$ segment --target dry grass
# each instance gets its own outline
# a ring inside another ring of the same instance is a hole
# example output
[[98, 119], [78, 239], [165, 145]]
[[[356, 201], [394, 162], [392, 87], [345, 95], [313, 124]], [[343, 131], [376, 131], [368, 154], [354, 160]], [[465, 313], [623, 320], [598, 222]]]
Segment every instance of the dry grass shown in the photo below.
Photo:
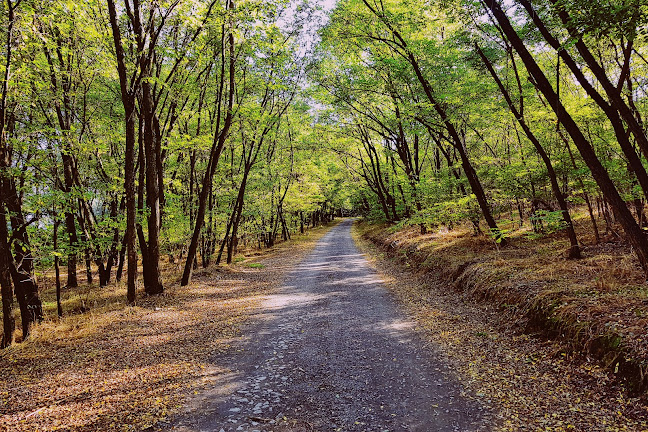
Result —
[[[357, 237], [361, 233], [381, 247], [372, 252], [395, 294], [417, 318], [426, 335], [446, 353], [469, 388], [495, 408], [501, 419], [499, 430], [523, 430], [648, 431], [648, 408], [645, 397], [633, 397], [627, 387], [637, 386], [643, 371], [634, 367], [648, 364], [648, 292], [643, 275], [629, 249], [621, 243], [609, 243], [584, 248], [584, 260], [573, 261], [564, 259], [568, 244], [559, 234], [532, 241], [521, 232], [514, 233], [508, 246], [499, 251], [488, 238], [472, 236], [468, 228], [420, 235], [417, 228], [394, 231], [381, 226], [359, 226]], [[403, 267], [410, 267], [415, 273], [403, 271]]]
[[[498, 249], [487, 237], [475, 237], [466, 229], [422, 235], [414, 228], [394, 232], [378, 227], [366, 228], [366, 235], [401, 257], [406, 258], [407, 263], [440, 279], [452, 282], [465, 298], [489, 300], [508, 313], [508, 319], [523, 327], [547, 326], [547, 321], [551, 322], [551, 332], [566, 335], [576, 349], [591, 347], [601, 342], [600, 338], [622, 339], [616, 358], [608, 359], [613, 369], [623, 360], [621, 349], [631, 351], [629, 356], [648, 367], [648, 286], [645, 282], [645, 277], [630, 249], [621, 242], [609, 242], [583, 247], [583, 260], [565, 260], [568, 243], [558, 234], [532, 240], [525, 236], [526, 230], [515, 232], [504, 249]], [[648, 383], [632, 383], [643, 387]]]
[[[55, 318], [54, 292], [51, 288], [42, 292], [48, 319], [34, 327], [30, 340], [12, 346], [0, 353], [0, 431], [119, 431], [142, 430], [161, 423], [180, 410], [186, 397], [199, 390], [214, 375], [225, 372], [214, 361], [217, 354], [227, 350], [238, 335], [242, 324], [250, 317], [261, 298], [279, 285], [284, 275], [327, 229], [317, 229], [263, 255], [230, 266], [197, 271], [190, 286], [180, 288], [177, 267], [169, 265], [165, 270], [166, 291], [164, 295], [139, 299], [134, 307], [125, 305], [125, 287], [121, 283], [101, 289], [94, 287], [83, 287], [65, 292], [64, 310], [69, 313], [61, 320]], [[71, 314], [83, 305], [91, 307], [88, 312]], [[259, 260], [264, 266], [248, 266]]]

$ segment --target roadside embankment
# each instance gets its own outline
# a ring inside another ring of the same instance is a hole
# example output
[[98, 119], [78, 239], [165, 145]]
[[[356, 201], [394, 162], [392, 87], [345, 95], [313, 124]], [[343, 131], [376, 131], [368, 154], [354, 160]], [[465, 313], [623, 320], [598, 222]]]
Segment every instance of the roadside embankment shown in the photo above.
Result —
[[[356, 227], [356, 236], [372, 243], [360, 241], [386, 272], [393, 293], [414, 313], [433, 341], [440, 344], [457, 362], [457, 368], [476, 392], [492, 398], [492, 402], [501, 412], [505, 423], [513, 417], [540, 425], [535, 417], [543, 413], [539, 400], [547, 398], [555, 415], [553, 427], [572, 425], [578, 430], [644, 430], [648, 413], [645, 402], [648, 376], [648, 285], [629, 248], [620, 243], [610, 242], [584, 247], [582, 260], [567, 260], [564, 255], [568, 245], [559, 234], [531, 239], [524, 235], [512, 236], [507, 247], [499, 248], [486, 236], [473, 236], [469, 229], [437, 232], [421, 235], [417, 227], [397, 229], [388, 226], [359, 223]], [[524, 394], [512, 394], [522, 388]], [[611, 425], [629, 425], [614, 429]], [[600, 427], [590, 429], [597, 421]]]

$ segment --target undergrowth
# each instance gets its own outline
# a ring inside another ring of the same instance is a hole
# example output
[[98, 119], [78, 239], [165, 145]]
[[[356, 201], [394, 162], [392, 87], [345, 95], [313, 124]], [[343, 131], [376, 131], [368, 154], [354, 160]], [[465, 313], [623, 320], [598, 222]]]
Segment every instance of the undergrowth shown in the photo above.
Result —
[[442, 229], [422, 236], [417, 227], [392, 230], [386, 225], [356, 224], [354, 235], [359, 246], [365, 251], [392, 294], [414, 319], [422, 336], [434, 350], [441, 353], [465, 387], [467, 396], [478, 400], [492, 416], [491, 431], [511, 432], [523, 430], [546, 431], [648, 431], [648, 401], [641, 387], [642, 370], [632, 370], [631, 365], [644, 362], [646, 331], [643, 277], [630, 252], [623, 244], [612, 242], [585, 247], [583, 261], [567, 261], [564, 254], [570, 245], [558, 235], [546, 236], [533, 241], [522, 232], [512, 232], [508, 246], [499, 249], [489, 237], [473, 235], [471, 227], [450, 230]]

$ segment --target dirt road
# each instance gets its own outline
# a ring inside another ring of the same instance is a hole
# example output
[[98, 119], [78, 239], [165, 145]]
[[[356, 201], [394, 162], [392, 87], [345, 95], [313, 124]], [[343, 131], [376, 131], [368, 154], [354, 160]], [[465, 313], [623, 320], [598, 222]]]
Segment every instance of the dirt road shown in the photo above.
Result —
[[462, 388], [432, 346], [427, 345], [414, 329], [414, 325], [398, 308], [356, 247], [350, 235], [351, 220], [347, 220], [334, 227], [290, 275], [281, 290], [264, 301], [255, 323], [246, 329], [247, 339], [218, 363], [227, 365], [232, 371], [219, 377], [214, 386], [174, 427], [174, 431], [464, 431], [486, 430], [482, 409], [477, 403], [462, 395]]

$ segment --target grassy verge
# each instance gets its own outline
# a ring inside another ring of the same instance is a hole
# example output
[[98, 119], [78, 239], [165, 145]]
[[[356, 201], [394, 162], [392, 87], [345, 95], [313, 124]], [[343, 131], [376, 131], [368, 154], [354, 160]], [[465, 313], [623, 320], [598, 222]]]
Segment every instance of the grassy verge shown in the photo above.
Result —
[[134, 306], [125, 305], [125, 286], [117, 284], [102, 288], [85, 286], [65, 292], [63, 305], [66, 315], [63, 319], [56, 318], [53, 288], [46, 288], [42, 294], [48, 319], [35, 327], [31, 338], [0, 352], [0, 431], [118, 431], [141, 430], [164, 423], [170, 416], [182, 409], [184, 400], [210, 382], [210, 377], [224, 372], [214, 359], [229, 348], [263, 296], [279, 286], [284, 276], [329, 228], [315, 229], [253, 257], [243, 257], [233, 265], [196, 271], [191, 285], [179, 287], [179, 269], [170, 264], [165, 270], [166, 292], [161, 296], [140, 298]]
[[391, 290], [416, 318], [428, 337], [445, 352], [469, 387], [499, 414], [501, 430], [648, 430], [648, 413], [645, 396], [646, 333], [647, 292], [642, 275], [630, 251], [620, 244], [610, 243], [586, 247], [583, 260], [569, 261], [563, 257], [568, 244], [558, 236], [529, 240], [521, 233], [513, 233], [509, 246], [499, 251], [488, 238], [473, 237], [468, 229], [420, 235], [417, 228], [396, 230], [383, 226], [359, 224], [354, 233], [364, 249], [377, 260], [376, 265], [383, 273]]

